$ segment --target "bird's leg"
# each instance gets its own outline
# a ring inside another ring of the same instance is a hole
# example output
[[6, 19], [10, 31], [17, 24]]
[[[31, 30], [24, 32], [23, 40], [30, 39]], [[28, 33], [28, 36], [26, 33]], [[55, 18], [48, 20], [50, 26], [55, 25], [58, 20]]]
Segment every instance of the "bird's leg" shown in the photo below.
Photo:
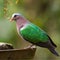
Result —
[[32, 44], [30, 45], [29, 46], [24, 48], [25, 49], [31, 49], [36, 47], [36, 46]]

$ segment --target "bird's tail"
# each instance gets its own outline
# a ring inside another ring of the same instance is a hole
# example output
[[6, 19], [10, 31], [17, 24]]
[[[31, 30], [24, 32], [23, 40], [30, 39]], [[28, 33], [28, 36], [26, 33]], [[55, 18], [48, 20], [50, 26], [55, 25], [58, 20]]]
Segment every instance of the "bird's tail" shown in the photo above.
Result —
[[54, 55], [59, 56], [59, 55], [55, 50], [54, 48], [48, 48]]

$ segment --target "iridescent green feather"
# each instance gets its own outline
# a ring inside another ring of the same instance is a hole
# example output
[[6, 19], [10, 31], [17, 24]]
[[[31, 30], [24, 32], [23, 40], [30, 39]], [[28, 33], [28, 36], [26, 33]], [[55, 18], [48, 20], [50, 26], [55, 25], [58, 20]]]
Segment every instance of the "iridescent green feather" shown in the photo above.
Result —
[[21, 28], [19, 32], [25, 40], [35, 43], [40, 42], [47, 42], [49, 39], [46, 33], [41, 29], [37, 26], [31, 23], [30, 23], [26, 25], [27, 26], [22, 29]]

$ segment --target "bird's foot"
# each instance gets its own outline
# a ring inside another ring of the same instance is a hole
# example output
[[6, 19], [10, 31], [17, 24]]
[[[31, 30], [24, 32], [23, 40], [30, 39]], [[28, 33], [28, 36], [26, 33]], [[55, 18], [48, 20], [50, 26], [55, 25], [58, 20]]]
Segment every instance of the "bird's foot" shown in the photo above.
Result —
[[30, 46], [23, 48], [26, 49], [32, 49], [37, 47], [34, 45], [28, 45]]

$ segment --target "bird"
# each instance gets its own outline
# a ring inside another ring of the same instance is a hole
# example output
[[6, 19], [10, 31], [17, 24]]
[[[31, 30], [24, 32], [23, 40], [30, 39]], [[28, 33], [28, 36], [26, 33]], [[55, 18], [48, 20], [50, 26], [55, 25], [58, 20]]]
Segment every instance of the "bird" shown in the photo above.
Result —
[[35, 24], [34, 24], [26, 19], [22, 14], [18, 13], [13, 13], [10, 19], [11, 22], [14, 21], [16, 22], [17, 31], [20, 37], [25, 40], [31, 43], [33, 44], [31, 45], [35, 45], [41, 47], [46, 48], [52, 53], [57, 56], [59, 56], [59, 55], [55, 50], [55, 49], [57, 46], [56, 45], [48, 35], [45, 31]]

